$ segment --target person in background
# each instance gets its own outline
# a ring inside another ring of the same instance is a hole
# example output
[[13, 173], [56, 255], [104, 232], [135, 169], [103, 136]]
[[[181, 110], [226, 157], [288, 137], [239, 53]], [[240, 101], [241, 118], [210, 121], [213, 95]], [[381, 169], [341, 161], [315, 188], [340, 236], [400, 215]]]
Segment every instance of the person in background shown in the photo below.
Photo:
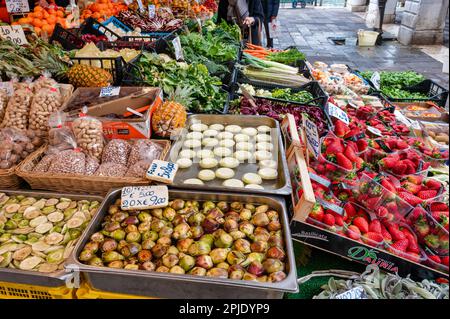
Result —
[[264, 21], [264, 25], [266, 34], [267, 42], [267, 47], [269, 48], [273, 48], [273, 39], [270, 34], [270, 30], [269, 23], [273, 22], [277, 17], [279, 9], [280, 4], [280, 0], [262, 0], [265, 18]]
[[251, 39], [251, 43], [257, 45], [261, 45], [261, 34], [262, 24], [264, 21], [264, 13], [261, 0], [220, 0], [218, 8], [218, 17], [217, 22], [220, 23], [223, 19], [229, 23], [237, 22], [244, 34], [248, 33], [248, 29], [250, 28], [250, 33], [246, 38]]

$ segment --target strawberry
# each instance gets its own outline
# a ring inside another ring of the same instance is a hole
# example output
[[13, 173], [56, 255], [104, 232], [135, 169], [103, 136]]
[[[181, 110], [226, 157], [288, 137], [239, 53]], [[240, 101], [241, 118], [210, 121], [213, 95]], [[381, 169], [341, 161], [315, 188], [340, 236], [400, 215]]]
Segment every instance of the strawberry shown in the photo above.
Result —
[[360, 229], [361, 233], [367, 233], [369, 229], [369, 225], [366, 219], [362, 217], [356, 217], [353, 221], [353, 225], [354, 225]]
[[330, 226], [334, 226], [335, 224], [335, 219], [333, 215], [328, 213], [324, 215], [322, 222], [327, 225]]
[[392, 225], [387, 226], [387, 228], [392, 237], [392, 238], [394, 241], [398, 241], [406, 238], [406, 237], [403, 232], [399, 230], [398, 225], [394, 224], [390, 224]]
[[404, 141], [399, 139], [396, 142], [396, 148], [401, 150], [406, 149], [410, 146]]
[[347, 236], [352, 239], [357, 240], [360, 238], [361, 234], [359, 228], [354, 225], [349, 225], [347, 231]]
[[399, 197], [405, 201], [412, 206], [416, 206], [422, 203], [422, 199], [418, 197], [407, 192], [399, 192]]
[[432, 204], [431, 202], [430, 208], [432, 212], [435, 211], [448, 211], [449, 209], [448, 205], [442, 202], [433, 202]]
[[389, 243], [392, 242], [392, 237], [391, 235], [384, 225], [381, 225], [381, 233], [385, 241]]
[[447, 266], [448, 268], [449, 264], [449, 256], [444, 256], [441, 258], [441, 262], [442, 264]]
[[339, 226], [343, 226], [344, 225], [344, 221], [343, 217], [337, 214], [334, 215], [335, 221], [335, 225]]
[[336, 119], [334, 132], [336, 135], [337, 136], [342, 138], [350, 132], [350, 128], [344, 122], [340, 120], [337, 120]]
[[363, 168], [364, 167], [364, 163], [365, 163], [363, 159], [360, 157], [356, 157], [355, 164], [356, 169], [359, 170]]
[[381, 206], [377, 208], [375, 212], [376, 215], [381, 218], [385, 218], [389, 213], [389, 212], [386, 207]]
[[395, 194], [396, 190], [394, 186], [390, 181], [385, 178], [381, 180], [381, 185], [389, 191], [394, 192]]
[[372, 209], [374, 208], [380, 199], [379, 197], [372, 197], [374, 198], [369, 198], [366, 200], [366, 204], [367, 208]]
[[337, 164], [343, 168], [347, 170], [351, 170], [353, 169], [353, 165], [351, 161], [344, 155], [340, 153], [337, 153], [336, 156]]
[[439, 240], [438, 236], [432, 234], [428, 234], [424, 239], [425, 244], [429, 247], [436, 249], [439, 248]]
[[424, 200], [430, 199], [436, 197], [437, 193], [437, 190], [424, 190], [422, 191], [421, 191], [416, 195], [420, 198]]
[[381, 224], [381, 223], [378, 219], [374, 219], [376, 220], [371, 221], [369, 225], [369, 232], [372, 232], [381, 234], [382, 229]]
[[404, 238], [405, 239], [398, 240], [394, 242], [395, 243], [390, 246], [390, 250], [395, 253], [402, 252], [406, 252], [408, 245], [409, 244], [408, 239]]
[[435, 219], [435, 221], [440, 222], [441, 220], [443, 221], [447, 219], [448, 219], [449, 215], [449, 211], [433, 211], [432, 214], [433, 219]]
[[383, 237], [380, 233], [372, 232], [368, 232], [362, 235], [364, 236], [362, 237], [363, 241], [367, 243], [366, 240], [374, 242], [379, 243], [383, 241]]
[[427, 222], [425, 217], [423, 215], [418, 218], [414, 225], [414, 228], [417, 234], [422, 238], [426, 237], [430, 232], [430, 227]]
[[326, 152], [327, 156], [329, 154], [334, 154], [332, 155], [339, 153], [343, 153], [344, 151], [344, 149], [340, 140], [336, 140], [332, 142], [327, 146], [325, 154]]
[[424, 184], [425, 184], [426, 187], [430, 189], [439, 190], [441, 187], [441, 183], [434, 179], [430, 178], [426, 180]]
[[365, 139], [361, 139], [356, 142], [357, 143], [358, 151], [361, 152], [367, 149], [368, 145], [368, 143]]
[[434, 262], [438, 264], [442, 264], [440, 263], [442, 262], [440, 257], [436, 255], [429, 255], [428, 258]]
[[422, 186], [421, 185], [417, 185], [406, 181], [402, 183], [402, 188], [403, 188], [412, 194], [416, 195], [416, 194], [422, 190]]
[[411, 213], [411, 215], [410, 215], [412, 220], [415, 221], [421, 217], [423, 217], [425, 213], [425, 211], [419, 206], [417, 207], [415, 207]]
[[351, 218], [356, 215], [356, 211], [355, 208], [352, 203], [348, 202], [344, 205], [344, 209], [346, 213], [346, 215], [350, 218]]
[[316, 203], [313, 207], [313, 208], [308, 216], [316, 220], [321, 222], [323, 220], [324, 216], [324, 212], [323, 208], [320, 204]]
[[398, 161], [397, 160], [390, 157], [386, 157], [382, 159], [377, 163], [382, 167], [387, 169], [391, 169], [396, 166]]
[[398, 163], [397, 161], [394, 162], [397, 164], [392, 167], [392, 172], [395, 174], [400, 175], [404, 175], [406, 171], [408, 168], [408, 166], [402, 163]]
[[348, 145], [345, 149], [344, 154], [350, 161], [355, 162], [358, 157], [355, 152], [354, 149], [349, 146]]

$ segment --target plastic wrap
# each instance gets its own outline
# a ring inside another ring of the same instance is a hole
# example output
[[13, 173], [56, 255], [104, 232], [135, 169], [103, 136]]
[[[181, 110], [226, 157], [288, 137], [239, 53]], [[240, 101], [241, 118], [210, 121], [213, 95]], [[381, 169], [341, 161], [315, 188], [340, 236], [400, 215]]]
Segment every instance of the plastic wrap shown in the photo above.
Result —
[[141, 178], [145, 178], [146, 174], [147, 171], [150, 165], [149, 161], [145, 160], [141, 160], [130, 166], [127, 171], [125, 175], [127, 177]]
[[86, 161], [86, 155], [77, 149], [75, 150], [65, 150], [57, 153], [48, 170], [49, 173], [62, 174], [73, 174], [82, 175], [85, 173]]
[[42, 140], [36, 137], [32, 131], [26, 131], [18, 130], [14, 128], [5, 128], [0, 130], [0, 169], [8, 169], [18, 164], [26, 157], [38, 147], [42, 144]]
[[8, 95], [6, 91], [6, 90], [0, 88], [0, 123], [2, 122], [5, 114], [8, 100]]
[[51, 74], [47, 72], [44, 73], [44, 74], [35, 81], [33, 83], [33, 89], [34, 93], [38, 93], [41, 89], [49, 89], [57, 86], [57, 82], [53, 79], [51, 78]]
[[8, 102], [5, 114], [2, 123], [1, 127], [9, 127], [16, 128], [22, 130], [26, 130], [28, 126], [28, 121], [30, 108], [33, 96], [32, 91], [28, 88], [16, 90]]
[[135, 140], [132, 146], [130, 154], [128, 161], [128, 167], [130, 167], [136, 163], [140, 161], [145, 161], [149, 163], [149, 166], [152, 162], [152, 161], [159, 158], [162, 152], [162, 147], [158, 144], [150, 140], [143, 139]]
[[58, 90], [54, 87], [50, 88], [43, 88], [38, 91], [34, 96], [32, 104], [30, 109], [29, 122], [29, 128], [38, 132], [43, 135], [47, 135], [49, 128], [48, 124], [50, 115], [60, 109], [62, 104], [62, 99], [61, 95]]
[[97, 170], [94, 175], [96, 176], [111, 177], [124, 177], [127, 170], [127, 167], [123, 165], [114, 163], [112, 162], [108, 162], [106, 163], [102, 163]]
[[97, 159], [91, 156], [86, 156], [85, 173], [85, 175], [92, 176], [96, 172], [100, 165]]
[[39, 173], [46, 173], [49, 169], [49, 168], [56, 156], [56, 154], [47, 154], [42, 158], [38, 164], [33, 168], [32, 172]]
[[58, 153], [65, 150], [75, 149], [77, 146], [74, 135], [71, 129], [66, 124], [66, 114], [61, 112], [57, 112], [50, 115], [49, 121], [49, 125], [50, 129], [48, 133], [48, 137], [49, 145], [46, 152], [48, 154]]
[[77, 146], [86, 154], [94, 157], [100, 160], [101, 158], [104, 146], [103, 130], [101, 121], [92, 117], [86, 116], [83, 113], [80, 117], [73, 121], [72, 129], [76, 139]]
[[119, 139], [111, 139], [105, 147], [103, 151], [102, 158], [102, 163], [110, 163], [108, 162], [119, 164], [126, 166], [127, 165], [129, 156], [131, 151], [131, 145], [127, 141]]

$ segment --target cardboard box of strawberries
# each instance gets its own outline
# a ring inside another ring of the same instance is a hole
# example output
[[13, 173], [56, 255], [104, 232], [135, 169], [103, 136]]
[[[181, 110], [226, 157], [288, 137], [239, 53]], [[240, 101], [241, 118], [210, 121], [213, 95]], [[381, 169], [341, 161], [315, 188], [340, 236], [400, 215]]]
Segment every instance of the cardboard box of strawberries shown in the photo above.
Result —
[[[337, 118], [333, 118], [334, 130], [321, 139], [321, 152], [317, 158], [310, 157], [309, 174], [317, 202], [304, 220], [294, 220], [291, 225], [292, 235], [294, 239], [365, 264], [376, 263], [380, 268], [406, 276], [410, 274], [419, 278], [427, 278], [448, 277], [449, 242], [448, 221], [449, 216], [448, 191], [441, 181], [432, 177], [427, 177], [428, 167], [440, 165], [448, 158], [448, 152], [428, 148], [417, 138], [413, 137], [409, 128], [384, 111], [378, 112], [367, 105], [362, 113], [347, 105], [341, 109], [346, 111], [349, 118], [348, 124]], [[297, 191], [300, 198], [303, 191], [300, 186]]]

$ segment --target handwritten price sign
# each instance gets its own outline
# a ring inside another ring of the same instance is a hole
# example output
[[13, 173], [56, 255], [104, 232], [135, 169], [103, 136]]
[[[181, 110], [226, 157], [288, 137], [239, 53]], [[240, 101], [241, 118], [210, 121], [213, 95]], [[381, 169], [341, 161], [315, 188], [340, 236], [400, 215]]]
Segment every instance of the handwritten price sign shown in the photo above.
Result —
[[0, 26], [0, 38], [2, 38], [6, 40], [10, 40], [12, 42], [17, 45], [24, 45], [28, 44], [28, 42], [26, 38], [23, 30], [21, 26], [17, 25], [13, 25], [15, 26]]
[[312, 121], [305, 117], [303, 117], [306, 136], [308, 149], [313, 155], [316, 159], [319, 157], [320, 151], [320, 142], [318, 130], [316, 124]]
[[7, 12], [10, 13], [20, 13], [29, 12], [30, 10], [28, 0], [6, 0], [6, 4]]
[[166, 183], [172, 183], [175, 177], [176, 173], [178, 169], [178, 165], [174, 163], [160, 160], [154, 160], [150, 166], [147, 172], [146, 177], [151, 180]]
[[122, 188], [121, 199], [121, 210], [136, 210], [157, 208], [166, 207], [168, 204], [168, 188], [165, 186], [135, 186], [131, 187], [126, 187]]
[[345, 111], [344, 111], [335, 105], [331, 103], [328, 103], [328, 113], [329, 115], [338, 119], [344, 122], [344, 123], [348, 125], [349, 123], [349, 118]]
[[101, 88], [100, 95], [100, 97], [107, 97], [118, 96], [120, 92], [121, 87], [116, 87], [108, 86], [110, 87], [105, 87]]

